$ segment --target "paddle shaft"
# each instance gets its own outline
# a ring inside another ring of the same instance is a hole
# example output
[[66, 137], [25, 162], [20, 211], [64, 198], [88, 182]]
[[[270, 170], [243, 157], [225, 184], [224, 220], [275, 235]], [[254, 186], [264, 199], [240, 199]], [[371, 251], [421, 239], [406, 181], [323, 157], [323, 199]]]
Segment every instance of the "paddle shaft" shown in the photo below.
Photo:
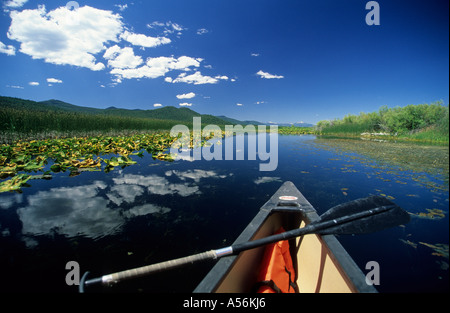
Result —
[[380, 207], [346, 216], [330, 220], [312, 223], [304, 227], [285, 232], [256, 240], [240, 244], [232, 245], [233, 254], [236, 255], [244, 251], [249, 250], [266, 245], [299, 237], [307, 234], [320, 233], [320, 231], [344, 224], [367, 217], [382, 213], [390, 210], [395, 206], [384, 206]]
[[236, 255], [244, 251], [253, 249], [259, 247], [309, 234], [318, 233], [321, 231], [367, 217], [372, 216], [391, 210], [394, 206], [383, 206], [330, 220], [315, 222], [308, 225], [302, 228], [296, 229], [279, 234], [256, 240], [244, 243], [233, 245], [229, 247], [217, 250], [213, 250], [206, 252], [190, 256], [151, 265], [103, 276], [103, 277], [85, 281], [85, 286], [101, 283], [107, 285], [128, 279], [140, 277], [180, 267], [184, 265], [196, 263], [201, 261], [212, 260], [231, 255]]

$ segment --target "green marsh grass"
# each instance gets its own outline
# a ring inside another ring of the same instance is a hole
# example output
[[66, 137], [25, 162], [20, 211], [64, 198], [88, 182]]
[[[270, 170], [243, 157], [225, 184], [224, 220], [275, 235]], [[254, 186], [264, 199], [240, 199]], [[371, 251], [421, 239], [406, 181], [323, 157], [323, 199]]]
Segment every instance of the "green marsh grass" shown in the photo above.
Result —
[[316, 127], [316, 132], [321, 135], [351, 137], [360, 137], [362, 133], [375, 134], [381, 134], [386, 139], [396, 138], [397, 139], [430, 142], [449, 144], [449, 107], [443, 105], [443, 101], [430, 104], [410, 105], [403, 107], [398, 107], [392, 108], [382, 107], [378, 112], [366, 113], [361, 113], [358, 115], [348, 115], [341, 119], [336, 119], [332, 121], [320, 121]]

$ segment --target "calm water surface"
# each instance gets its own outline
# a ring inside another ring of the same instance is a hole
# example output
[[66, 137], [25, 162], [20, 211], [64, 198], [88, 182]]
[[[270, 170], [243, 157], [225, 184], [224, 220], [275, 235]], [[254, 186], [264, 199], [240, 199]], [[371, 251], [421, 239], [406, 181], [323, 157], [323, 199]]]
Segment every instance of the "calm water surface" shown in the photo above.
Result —
[[[385, 195], [413, 215], [408, 225], [369, 235], [342, 236], [338, 238], [363, 271], [368, 261], [378, 261], [381, 269], [381, 285], [376, 288], [381, 292], [449, 292], [448, 270], [449, 218], [448, 164], [448, 147], [433, 147], [417, 145], [319, 139], [313, 136], [279, 136], [279, 166], [275, 172], [259, 172], [259, 161], [179, 161], [172, 163], [156, 161], [147, 155], [143, 158], [133, 157], [139, 164], [109, 172], [88, 172], [76, 177], [69, 177], [68, 173], [56, 174], [52, 180], [31, 181], [32, 187], [24, 188], [22, 194], [0, 194], [0, 289], [8, 291], [76, 292], [78, 288], [66, 286], [66, 262], [78, 261], [82, 272], [89, 270], [95, 276], [189, 255], [230, 245], [274, 192], [286, 181], [291, 180], [320, 213], [338, 204], [372, 195]], [[114, 292], [191, 292], [215, 263], [204, 263], [95, 291]]]

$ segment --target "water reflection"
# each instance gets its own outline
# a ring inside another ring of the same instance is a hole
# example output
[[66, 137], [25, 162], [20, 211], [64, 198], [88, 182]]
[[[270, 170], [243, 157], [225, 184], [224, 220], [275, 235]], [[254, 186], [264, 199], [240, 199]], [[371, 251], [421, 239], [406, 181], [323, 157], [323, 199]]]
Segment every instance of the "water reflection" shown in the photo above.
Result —
[[[122, 174], [113, 178], [111, 184], [101, 181], [96, 181], [86, 186], [53, 188], [48, 191], [40, 191], [27, 198], [28, 205], [17, 210], [18, 215], [22, 223], [22, 234], [36, 236], [56, 233], [70, 237], [83, 236], [94, 239], [120, 232], [127, 219], [156, 213], [163, 214], [170, 212], [171, 208], [161, 206], [157, 204], [148, 203], [152, 195], [158, 195], [162, 196], [173, 195], [184, 197], [201, 194], [199, 184], [202, 179], [209, 178], [224, 179], [234, 174], [219, 175], [216, 171], [195, 169], [186, 171], [172, 170], [166, 171], [163, 177], [155, 174], [150, 175]], [[23, 201], [21, 194], [5, 198], [1, 207], [6, 209]], [[145, 204], [136, 206], [140, 197], [144, 198]], [[129, 208], [126, 206], [135, 205]], [[168, 179], [176, 181], [172, 182]]]
[[[259, 172], [258, 162], [242, 161], [179, 161], [171, 163], [156, 161], [149, 157], [135, 158], [138, 164], [106, 174], [102, 172], [86, 173], [71, 179], [66, 173], [55, 174], [52, 181], [33, 181], [32, 187], [24, 189], [24, 194], [0, 194], [0, 280], [11, 283], [39, 275], [54, 268], [62, 271], [68, 260], [77, 260], [88, 269], [104, 275], [105, 269], [115, 267], [119, 270], [188, 255], [231, 244], [250, 221], [259, 209], [284, 181], [291, 180], [320, 213], [336, 205], [373, 194], [386, 196], [411, 213], [412, 221], [406, 227], [364, 236], [340, 236], [340, 240], [362, 270], [368, 261], [377, 260], [383, 267], [383, 283], [378, 290], [389, 292], [421, 291], [430, 286], [439, 291], [448, 290], [448, 176], [445, 170], [429, 173], [416, 166], [404, 166], [394, 161], [400, 154], [392, 150], [393, 162], [382, 162], [349, 145], [338, 145], [336, 141], [317, 140], [311, 136], [281, 136], [279, 168], [271, 173]], [[189, 269], [185, 277], [175, 272], [178, 291], [187, 292], [192, 291], [205, 272], [195, 275]], [[174, 291], [173, 283], [164, 276], [148, 285], [139, 284], [136, 288], [160, 292]], [[53, 273], [54, 284], [48, 283], [45, 290], [64, 288], [64, 273]], [[363, 145], [371, 151], [381, 150], [382, 146]], [[423, 154], [430, 156], [430, 150], [415, 151], [416, 156]], [[424, 167], [431, 161], [418, 156], [416, 161], [425, 160]], [[432, 160], [442, 159], [436, 150]], [[15, 288], [21, 292], [24, 287], [19, 282]], [[442, 158], [448, 157], [448, 149]], [[412, 155], [412, 149], [405, 150]]]
[[69, 188], [57, 188], [46, 191], [41, 191], [28, 197], [28, 206], [21, 208], [17, 211], [23, 226], [22, 231], [23, 235], [43, 235], [55, 232], [71, 237], [82, 235], [87, 237], [94, 238], [112, 233], [116, 229], [123, 223], [123, 218], [118, 211], [108, 207], [109, 201], [99, 195], [99, 191], [107, 188], [106, 184], [102, 182], [96, 182], [91, 185]]

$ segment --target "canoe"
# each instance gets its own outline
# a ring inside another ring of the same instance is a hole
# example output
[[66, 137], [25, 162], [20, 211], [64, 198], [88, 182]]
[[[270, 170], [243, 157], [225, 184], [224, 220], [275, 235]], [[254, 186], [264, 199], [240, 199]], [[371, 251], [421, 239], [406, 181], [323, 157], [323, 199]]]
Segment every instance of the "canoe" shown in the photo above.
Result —
[[[372, 286], [367, 284], [364, 274], [334, 235], [323, 235], [311, 234], [295, 239], [289, 240], [289, 249], [296, 275], [296, 281], [299, 293], [374, 293], [378, 291]], [[321, 220], [315, 209], [300, 192], [292, 182], [286, 182], [282, 186], [259, 211], [254, 218], [237, 239], [234, 244], [243, 243], [272, 235], [282, 227], [287, 231]], [[251, 250], [245, 251], [236, 256], [221, 258], [195, 289], [193, 293], [248, 293], [254, 291], [254, 287], [257, 282], [262, 260], [264, 256], [265, 247], [260, 247]]]

